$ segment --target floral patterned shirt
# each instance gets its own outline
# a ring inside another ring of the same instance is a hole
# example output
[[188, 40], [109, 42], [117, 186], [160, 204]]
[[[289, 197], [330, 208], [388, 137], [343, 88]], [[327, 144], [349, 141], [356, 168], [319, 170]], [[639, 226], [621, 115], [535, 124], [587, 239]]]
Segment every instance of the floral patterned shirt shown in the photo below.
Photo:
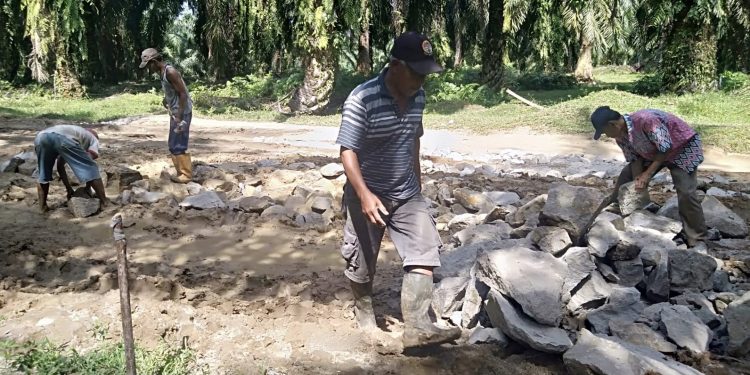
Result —
[[657, 153], [667, 153], [666, 163], [679, 167], [689, 173], [693, 173], [704, 160], [700, 136], [682, 120], [676, 116], [662, 111], [649, 109], [638, 111], [632, 114], [623, 116], [628, 127], [628, 136], [617, 140], [617, 144], [622, 150], [627, 161], [631, 162], [639, 158], [648, 161], [653, 160]]

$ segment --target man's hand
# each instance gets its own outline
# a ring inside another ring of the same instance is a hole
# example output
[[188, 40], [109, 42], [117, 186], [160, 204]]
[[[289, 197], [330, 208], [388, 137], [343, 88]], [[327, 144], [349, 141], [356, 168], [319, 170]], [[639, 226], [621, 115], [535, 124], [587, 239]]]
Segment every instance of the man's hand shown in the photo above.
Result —
[[640, 174], [635, 180], [635, 185], [636, 189], [641, 190], [645, 189], [647, 188], [651, 177], [648, 171]]
[[385, 215], [389, 215], [389, 214], [380, 200], [376, 195], [368, 191], [364, 196], [360, 198], [362, 210], [366, 217], [374, 224], [384, 227], [386, 224], [380, 214], [381, 212]]

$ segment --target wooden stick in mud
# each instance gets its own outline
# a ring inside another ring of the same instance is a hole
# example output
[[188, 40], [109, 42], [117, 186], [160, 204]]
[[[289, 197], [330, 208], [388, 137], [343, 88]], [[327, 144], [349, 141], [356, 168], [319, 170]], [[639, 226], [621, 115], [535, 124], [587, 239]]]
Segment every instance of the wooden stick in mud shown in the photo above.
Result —
[[524, 98], [516, 93], [509, 89], [506, 89], [506, 92], [510, 95], [522, 102], [528, 105], [537, 109], [541, 110], [545, 109], [544, 107], [529, 100]]
[[125, 353], [126, 375], [136, 375], [134, 344], [130, 299], [129, 284], [128, 278], [129, 274], [127, 256], [127, 243], [123, 229], [121, 213], [118, 213], [111, 218], [111, 226], [113, 230], [113, 234], [118, 261], [118, 281], [120, 296], [121, 313]]

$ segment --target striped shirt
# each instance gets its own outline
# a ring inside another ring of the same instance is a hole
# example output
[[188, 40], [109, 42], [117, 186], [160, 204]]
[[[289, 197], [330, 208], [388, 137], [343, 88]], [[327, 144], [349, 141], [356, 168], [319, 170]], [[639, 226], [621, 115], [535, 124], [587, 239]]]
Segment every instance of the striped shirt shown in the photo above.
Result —
[[376, 195], [391, 200], [407, 200], [421, 191], [414, 168], [414, 159], [416, 140], [423, 135], [422, 117], [425, 104], [425, 95], [422, 88], [410, 99], [408, 109], [404, 114], [399, 115], [396, 102], [389, 92], [385, 84], [386, 68], [376, 77], [358, 86], [351, 92], [344, 105], [342, 113], [342, 121], [336, 143], [355, 152], [358, 158], [361, 171], [367, 187]]

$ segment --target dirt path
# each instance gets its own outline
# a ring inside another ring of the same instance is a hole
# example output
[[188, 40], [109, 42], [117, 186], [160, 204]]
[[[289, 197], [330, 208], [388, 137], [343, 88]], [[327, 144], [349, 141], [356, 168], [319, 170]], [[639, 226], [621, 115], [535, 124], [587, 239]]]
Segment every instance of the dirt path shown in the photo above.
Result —
[[[186, 337], [213, 374], [261, 374], [270, 367], [290, 373], [399, 374], [464, 374], [483, 373], [564, 374], [561, 358], [514, 346], [503, 349], [496, 345], [446, 345], [419, 356], [407, 356], [382, 349], [365, 338], [354, 328], [350, 294], [341, 270], [343, 264], [338, 253], [343, 223], [339, 217], [325, 233], [260, 219], [255, 215], [178, 209], [171, 200], [148, 205], [115, 206], [86, 220], [73, 218], [65, 207], [64, 190], [58, 183], [51, 186], [51, 215], [37, 213], [34, 180], [19, 174], [0, 174], [0, 337], [18, 340], [45, 338], [84, 350], [98, 343], [91, 330], [104, 328], [108, 339], [119, 340], [119, 323], [114, 254], [108, 220], [116, 211], [125, 215], [134, 281], [134, 315], [136, 338], [141, 345], [155, 345], [162, 340], [178, 346]], [[190, 144], [195, 161], [217, 166], [233, 181], [262, 178], [266, 194], [278, 200], [288, 196], [296, 185], [306, 183], [303, 174], [277, 171], [314, 162], [316, 169], [337, 159], [336, 128], [195, 119]], [[152, 185], [164, 189], [171, 186], [160, 179], [161, 171], [171, 169], [167, 156], [164, 126], [167, 117], [156, 116], [104, 125], [98, 130], [102, 140], [102, 167], [122, 165], [137, 169]], [[471, 136], [443, 131], [428, 131], [422, 146], [428, 155], [484, 160], [509, 146], [525, 152], [566, 153], [613, 156], [611, 146], [600, 142], [588, 148], [581, 138], [562, 136], [497, 135]], [[375, 301], [379, 325], [396, 340], [401, 329], [399, 298], [401, 269], [395, 249], [387, 240], [379, 261]], [[0, 120], [0, 161], [31, 148], [36, 132], [52, 123], [40, 120]], [[459, 179], [472, 188], [514, 191], [523, 197], [545, 193], [553, 179], [542, 177], [498, 177], [490, 180], [478, 173]], [[743, 157], [725, 171], [750, 170], [750, 159]], [[435, 172], [426, 174], [426, 178], [439, 179], [458, 176]], [[620, 164], [604, 165], [608, 177], [617, 172]], [[597, 178], [591, 185], [605, 189], [604, 179]], [[746, 174], [738, 174], [743, 182], [750, 180]], [[720, 157], [713, 162], [721, 168]]]

